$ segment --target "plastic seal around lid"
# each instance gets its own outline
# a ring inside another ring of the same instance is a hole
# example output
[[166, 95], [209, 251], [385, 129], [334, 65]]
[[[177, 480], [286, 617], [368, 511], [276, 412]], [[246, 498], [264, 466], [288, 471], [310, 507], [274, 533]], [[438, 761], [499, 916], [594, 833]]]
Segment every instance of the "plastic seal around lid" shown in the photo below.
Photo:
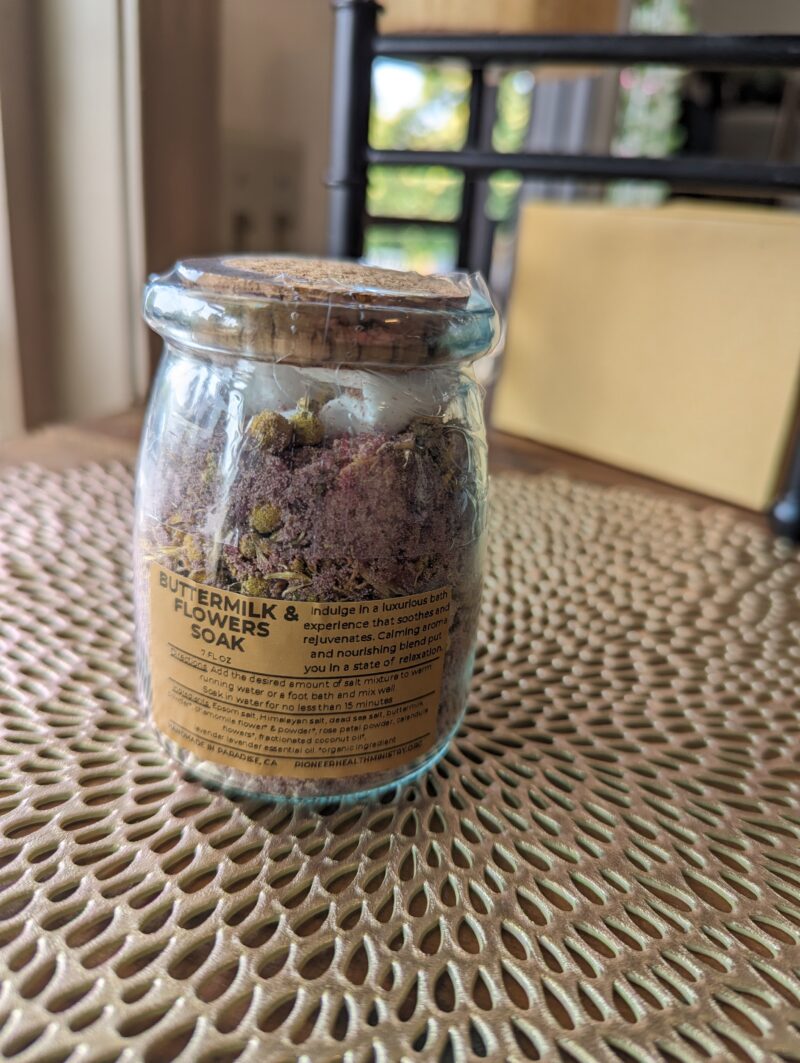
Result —
[[397, 369], [472, 360], [492, 350], [500, 337], [499, 316], [480, 274], [423, 275], [337, 260], [236, 255], [179, 261], [168, 273], [151, 276], [144, 293], [144, 315], [149, 325], [168, 340], [200, 349], [297, 364], [372, 365]]

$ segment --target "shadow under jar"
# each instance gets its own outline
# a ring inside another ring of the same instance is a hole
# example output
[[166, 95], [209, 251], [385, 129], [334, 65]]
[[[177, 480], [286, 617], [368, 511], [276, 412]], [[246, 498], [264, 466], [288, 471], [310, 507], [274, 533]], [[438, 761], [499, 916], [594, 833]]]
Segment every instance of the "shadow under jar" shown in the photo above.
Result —
[[480, 597], [487, 489], [486, 446], [481, 394], [471, 364], [498, 342], [498, 315], [479, 276], [427, 276], [341, 262], [247, 256], [185, 261], [147, 283], [144, 306], [147, 321], [166, 341], [150, 402], [137, 474], [135, 548], [138, 671], [141, 700], [165, 748], [197, 778], [235, 792], [300, 800], [371, 793], [425, 770], [443, 754], [464, 713], [472, 666]]

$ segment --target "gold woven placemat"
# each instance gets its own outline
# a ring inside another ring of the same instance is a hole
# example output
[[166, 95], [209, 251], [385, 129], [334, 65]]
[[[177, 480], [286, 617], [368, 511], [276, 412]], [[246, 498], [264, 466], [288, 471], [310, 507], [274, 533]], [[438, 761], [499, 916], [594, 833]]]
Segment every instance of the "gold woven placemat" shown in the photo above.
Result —
[[557, 1060], [564, 1063], [800, 1059], [800, 564], [796, 555], [726, 509], [699, 511], [634, 490], [598, 488], [557, 478], [505, 478], [495, 481], [489, 570], [473, 694], [465, 723], [446, 760], [419, 782], [376, 804], [306, 809], [230, 799], [180, 777], [138, 716], [133, 693], [133, 638], [129, 583], [130, 471], [114, 464], [57, 474], [29, 467], [0, 475], [0, 1053], [21, 1063], [211, 1061]]

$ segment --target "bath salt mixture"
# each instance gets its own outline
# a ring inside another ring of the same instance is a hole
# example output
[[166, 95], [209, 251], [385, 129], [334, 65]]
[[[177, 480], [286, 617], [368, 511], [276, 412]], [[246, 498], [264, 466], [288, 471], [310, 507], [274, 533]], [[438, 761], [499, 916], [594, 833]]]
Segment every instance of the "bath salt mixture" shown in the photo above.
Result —
[[251, 596], [287, 601], [350, 602], [395, 598], [444, 587], [451, 588], [452, 606], [444, 668], [445, 680], [437, 726], [439, 735], [447, 735], [463, 707], [462, 678], [471, 654], [480, 596], [480, 517], [466, 487], [471, 476], [470, 443], [462, 426], [419, 420], [392, 436], [377, 430], [325, 440], [319, 414], [301, 403], [294, 418], [264, 409], [251, 418], [239, 446], [231, 482], [223, 487], [227, 513], [218, 535], [208, 519], [217, 512], [225, 458], [223, 439], [189, 453], [181, 447], [166, 464], [172, 471], [161, 497], [162, 506], [152, 521], [146, 556], [190, 580]]
[[141, 684], [162, 738], [172, 753], [200, 777], [249, 792], [301, 798], [360, 793], [384, 786], [440, 756], [464, 712], [480, 602], [486, 487], [485, 441], [479, 393], [468, 367], [452, 364], [399, 367], [254, 362], [175, 350], [164, 367], [156, 391], [149, 435], [157, 439], [157, 475], [139, 490], [138, 553], [142, 637], [150, 649]]

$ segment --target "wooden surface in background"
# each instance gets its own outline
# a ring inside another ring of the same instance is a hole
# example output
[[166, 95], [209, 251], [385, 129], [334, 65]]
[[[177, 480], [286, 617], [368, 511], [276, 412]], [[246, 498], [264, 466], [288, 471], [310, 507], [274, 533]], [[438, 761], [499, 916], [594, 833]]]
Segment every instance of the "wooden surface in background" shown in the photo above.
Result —
[[[78, 425], [55, 425], [4, 443], [0, 443], [0, 469], [26, 462], [34, 462], [53, 469], [64, 469], [94, 461], [134, 461], [137, 452], [143, 417], [143, 408], [135, 408], [124, 413]], [[489, 464], [492, 473], [517, 472], [533, 475], [559, 472], [576, 479], [607, 486], [617, 485], [644, 488], [692, 505], [703, 506], [712, 503], [728, 508], [766, 528], [768, 523], [764, 515], [741, 509], [611, 466], [490, 429], [489, 434]]]
[[0, 469], [29, 462], [39, 464], [50, 469], [61, 470], [92, 462], [101, 462], [113, 460], [130, 461], [135, 460], [142, 425], [143, 411], [137, 408], [121, 414], [80, 424], [52, 425], [11, 440], [0, 442]]
[[437, 32], [464, 33], [476, 32], [521, 33], [614, 32], [618, 28], [620, 17], [620, 0], [383, 0], [379, 26], [382, 33]]

